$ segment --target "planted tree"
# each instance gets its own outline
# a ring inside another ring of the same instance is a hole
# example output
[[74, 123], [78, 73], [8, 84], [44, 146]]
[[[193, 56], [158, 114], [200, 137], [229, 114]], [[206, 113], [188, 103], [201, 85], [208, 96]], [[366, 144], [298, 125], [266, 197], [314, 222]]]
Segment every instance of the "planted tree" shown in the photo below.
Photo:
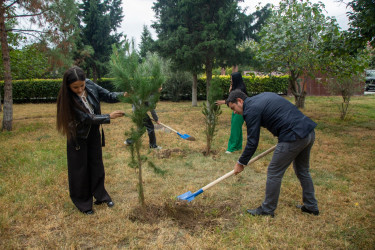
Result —
[[323, 14], [324, 6], [321, 2], [313, 4], [307, 0], [282, 0], [278, 9], [273, 9], [273, 14], [261, 31], [261, 39], [259, 43], [259, 50], [257, 55], [257, 59], [262, 61], [267, 71], [281, 71], [290, 74], [289, 83], [289, 88], [295, 98], [295, 105], [300, 108], [304, 108], [306, 93], [305, 86], [305, 82], [297, 79], [306, 74], [311, 76], [320, 70], [319, 46], [317, 45], [321, 42], [323, 34], [334, 32], [339, 29], [335, 19], [327, 17]]
[[[156, 54], [148, 54], [144, 61], [140, 62], [140, 58], [134, 48], [134, 42], [131, 47], [128, 41], [123, 48], [113, 47], [113, 53], [111, 56], [111, 69], [112, 73], [115, 78], [114, 83], [119, 90], [128, 92], [128, 96], [122, 100], [126, 103], [132, 104], [134, 111], [131, 115], [127, 115], [132, 121], [135, 127], [125, 133], [134, 141], [129, 147], [131, 154], [131, 161], [130, 166], [138, 169], [138, 185], [139, 201], [143, 207], [145, 204], [144, 191], [142, 177], [142, 167], [148, 158], [140, 153], [142, 145], [141, 137], [145, 134], [146, 130], [143, 124], [147, 112], [155, 108], [160, 95], [159, 90], [164, 81], [164, 77], [162, 73], [161, 60]], [[149, 166], [153, 167], [156, 172], [163, 173], [153, 163], [149, 161]]]
[[223, 96], [222, 90], [221, 90], [219, 81], [215, 81], [215, 78], [214, 78], [209, 92], [207, 98], [208, 105], [204, 101], [202, 112], [205, 117], [205, 124], [206, 144], [205, 155], [209, 155], [211, 152], [212, 143], [215, 135], [217, 131], [217, 125], [219, 117], [222, 112], [220, 106], [221, 105], [216, 105], [215, 102]]

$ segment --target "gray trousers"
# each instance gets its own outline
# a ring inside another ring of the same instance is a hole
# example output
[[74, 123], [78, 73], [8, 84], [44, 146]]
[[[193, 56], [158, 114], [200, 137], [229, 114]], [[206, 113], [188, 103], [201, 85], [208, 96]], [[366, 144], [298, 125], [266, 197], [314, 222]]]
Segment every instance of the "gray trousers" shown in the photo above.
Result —
[[300, 182], [302, 189], [302, 196], [304, 205], [310, 210], [314, 211], [318, 211], [317, 199], [316, 201], [313, 182], [309, 170], [310, 152], [315, 140], [315, 133], [313, 130], [307, 137], [293, 142], [284, 142], [278, 143], [273, 155], [273, 157], [268, 167], [266, 189], [264, 202], [262, 204], [263, 211], [270, 213], [274, 212], [277, 206], [283, 176], [286, 170], [293, 161], [294, 170]]

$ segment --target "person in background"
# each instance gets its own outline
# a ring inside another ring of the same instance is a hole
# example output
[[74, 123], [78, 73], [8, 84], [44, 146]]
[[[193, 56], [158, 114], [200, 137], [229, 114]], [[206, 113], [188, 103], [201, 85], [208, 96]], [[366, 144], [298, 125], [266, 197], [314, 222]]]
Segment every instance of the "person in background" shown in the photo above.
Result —
[[[157, 145], [155, 132], [155, 128], [151, 119], [147, 113], [143, 121], [143, 125], [146, 127], [149, 139], [149, 145], [150, 149], [162, 149], [162, 147]], [[157, 114], [155, 110], [153, 108], [150, 112], [153, 119], [157, 124], [160, 124], [160, 122]], [[124, 142], [125, 145], [129, 145], [133, 144], [133, 140], [129, 138], [130, 139], [126, 139]], [[128, 96], [128, 94], [129, 93], [125, 92], [124, 96]], [[162, 88], [161, 86], [159, 89], [159, 92], [161, 92]], [[135, 108], [133, 104], [132, 108], [133, 110], [133, 113]], [[147, 102], [146, 105], [148, 105]]]
[[[244, 122], [243, 116], [232, 112], [231, 119], [231, 131], [227, 149], [225, 153], [229, 154], [235, 151], [242, 150], [242, 140], [243, 142], [242, 126]], [[231, 74], [231, 85], [230, 83], [229, 93], [237, 89], [241, 90], [243, 92], [247, 95], [246, 87], [244, 83], [240, 72], [235, 72]], [[220, 100], [216, 101], [217, 106], [218, 105], [226, 104], [226, 100]]]
[[102, 146], [104, 146], [104, 133], [100, 134], [99, 128], [101, 124], [108, 124], [113, 119], [124, 116], [124, 112], [119, 110], [113, 112], [109, 114], [101, 114], [100, 101], [111, 103], [115, 103], [119, 101], [117, 97], [122, 94], [110, 92], [86, 78], [84, 71], [80, 68], [75, 66], [67, 70], [64, 74], [62, 83], [57, 100], [57, 130], [62, 134], [67, 137], [67, 154], [68, 170], [69, 190], [71, 199], [77, 208], [82, 212], [86, 214], [93, 214], [93, 196], [96, 199], [94, 203], [98, 205], [105, 202], [109, 208], [115, 205], [104, 186], [105, 178], [105, 174], [102, 156]]
[[280, 96], [274, 93], [266, 92], [250, 97], [238, 89], [230, 93], [226, 103], [236, 114], [243, 115], [247, 128], [247, 144], [241, 156], [234, 167], [234, 173], [237, 174], [243, 171], [244, 167], [248, 163], [258, 147], [261, 126], [267, 128], [273, 135], [278, 137], [278, 142], [271, 161], [268, 165], [265, 198], [261, 206], [255, 209], [247, 209], [248, 213], [255, 216], [263, 215], [274, 216], [274, 212], [277, 206], [283, 176], [286, 170], [292, 162], [294, 170], [300, 182], [302, 189], [302, 197], [303, 205], [298, 205], [302, 212], [319, 215], [319, 211], [317, 201], [315, 197], [314, 185], [309, 170], [310, 152], [314, 143], [315, 137], [314, 129], [317, 124], [298, 110], [298, 108], [287, 100]]

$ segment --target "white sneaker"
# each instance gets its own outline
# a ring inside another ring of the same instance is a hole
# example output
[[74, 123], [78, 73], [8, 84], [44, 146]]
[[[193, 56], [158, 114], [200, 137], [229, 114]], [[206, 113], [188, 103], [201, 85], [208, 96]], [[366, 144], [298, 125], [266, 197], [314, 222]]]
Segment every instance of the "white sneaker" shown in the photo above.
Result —
[[227, 154], [232, 154], [232, 152], [228, 151], [224, 152]]
[[124, 141], [124, 144], [128, 146], [134, 143], [133, 142], [131, 139], [128, 139]]
[[150, 146], [151, 149], [155, 149], [160, 150], [163, 148], [160, 146], [154, 145], [156, 146]]

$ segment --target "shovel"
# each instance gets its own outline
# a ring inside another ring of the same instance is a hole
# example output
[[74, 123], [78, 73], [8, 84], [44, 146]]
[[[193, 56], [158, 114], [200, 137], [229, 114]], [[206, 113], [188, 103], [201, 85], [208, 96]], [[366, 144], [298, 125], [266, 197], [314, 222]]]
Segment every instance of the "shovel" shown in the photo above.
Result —
[[191, 141], [195, 141], [195, 138], [187, 134], [182, 134], [168, 126], [162, 123], [159, 123], [163, 126], [176, 133], [183, 139], [189, 140]]
[[[234, 169], [226, 174], [212, 182], [197, 191], [198, 192], [193, 193], [190, 191], [187, 192], [181, 195], [177, 196], [177, 199], [181, 200], [185, 200], [189, 202], [193, 200], [194, 200], [194, 198], [208, 189], [218, 183], [234, 174]], [[256, 161], [273, 151], [275, 150], [276, 146], [276, 145], [258, 155], [252, 159], [250, 160], [249, 164], [251, 164]]]

